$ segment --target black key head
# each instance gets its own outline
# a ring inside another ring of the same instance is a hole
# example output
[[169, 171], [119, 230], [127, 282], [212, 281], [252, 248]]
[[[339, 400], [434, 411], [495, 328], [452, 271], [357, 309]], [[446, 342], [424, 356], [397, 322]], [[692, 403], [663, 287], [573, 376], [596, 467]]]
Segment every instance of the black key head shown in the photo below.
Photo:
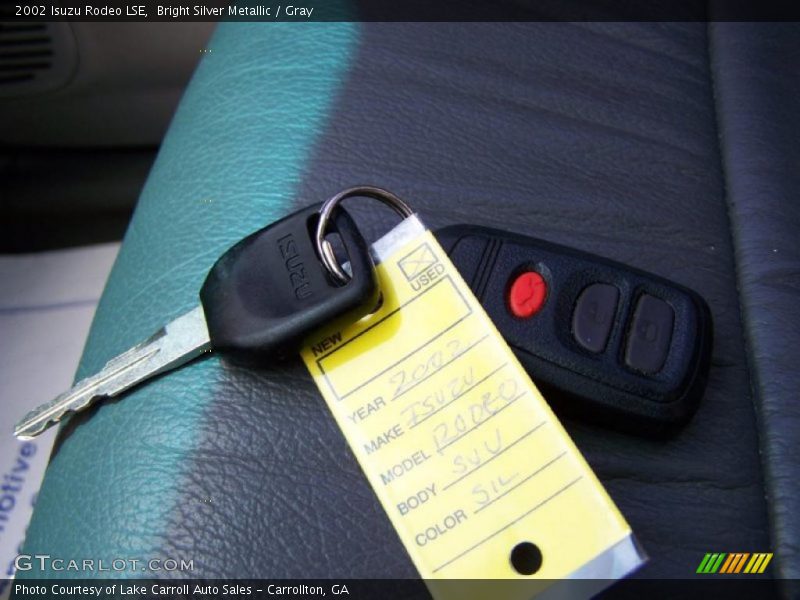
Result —
[[200, 291], [200, 298], [205, 314], [212, 346], [240, 361], [252, 363], [271, 358], [283, 358], [297, 353], [306, 337], [316, 329], [340, 318], [354, 321], [374, 310], [378, 300], [378, 286], [367, 242], [363, 239], [350, 215], [342, 209], [338, 209], [331, 220], [333, 232], [339, 236], [351, 266], [352, 278], [344, 285], [337, 283], [321, 262], [315, 245], [313, 233], [317, 224], [319, 205], [314, 205], [292, 214], [246, 237], [223, 254], [211, 269]]

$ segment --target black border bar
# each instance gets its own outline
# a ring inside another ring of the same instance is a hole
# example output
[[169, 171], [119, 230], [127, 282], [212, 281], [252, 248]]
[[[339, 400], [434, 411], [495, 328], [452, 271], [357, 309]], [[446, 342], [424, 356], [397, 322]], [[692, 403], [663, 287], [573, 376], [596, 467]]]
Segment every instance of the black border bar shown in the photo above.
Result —
[[[0, 5], [0, 20], [9, 23], [29, 21], [189, 22], [193, 21], [300, 22], [457, 22], [662, 21], [743, 21], [800, 21], [800, 2], [785, 0], [455, 0], [297, 0], [244, 0], [240, 1], [206, 0], [1, 0]], [[159, 7], [171, 9], [159, 14]]]
[[[27, 578], [19, 580], [0, 580], [2, 587], [11, 587], [11, 598], [33, 600], [81, 600], [89, 598], [116, 598], [130, 600], [206, 600], [222, 598], [256, 600], [267, 599], [292, 600], [296, 599], [357, 600], [427, 600], [431, 597], [425, 581], [412, 579], [391, 580], [315, 579], [303, 580], [251, 579], [31, 579]], [[553, 586], [570, 586], [570, 596], [586, 594], [608, 587], [597, 597], [604, 599], [629, 598], [646, 598], [650, 600], [665, 598], [697, 599], [720, 598], [731, 600], [742, 598], [778, 598], [777, 582], [765, 574], [759, 578], [714, 576], [689, 579], [627, 579], [617, 582], [602, 580], [533, 581], [517, 580], [436, 580], [429, 583], [449, 597], [459, 597], [459, 592], [470, 591], [470, 596], [498, 600], [507, 597], [523, 597], [525, 591], [536, 590], [541, 591]], [[173, 589], [175, 593], [158, 593], [164, 587]]]

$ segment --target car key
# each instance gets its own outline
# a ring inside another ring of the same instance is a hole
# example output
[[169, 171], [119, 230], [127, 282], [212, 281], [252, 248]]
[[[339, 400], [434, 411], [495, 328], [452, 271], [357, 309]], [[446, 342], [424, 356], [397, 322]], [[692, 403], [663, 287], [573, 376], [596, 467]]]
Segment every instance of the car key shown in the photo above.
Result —
[[16, 425], [16, 437], [28, 438], [38, 435], [70, 413], [84, 409], [100, 398], [113, 397], [154, 376], [182, 365], [213, 348], [232, 356], [238, 360], [252, 363], [297, 352], [306, 336], [321, 325], [340, 317], [355, 320], [371, 311], [378, 302], [377, 284], [368, 246], [349, 214], [340, 208], [332, 217], [333, 231], [338, 234], [348, 255], [351, 275], [346, 283], [331, 279], [317, 254], [313, 233], [319, 209], [318, 205], [305, 208], [246, 237], [223, 254], [211, 269], [200, 291], [200, 305], [171, 322], [149, 339], [109, 361], [99, 373], [82, 380], [65, 393], [32, 411]]
[[695, 292], [664, 279], [603, 258], [533, 238], [478, 226], [458, 225], [438, 230], [435, 234], [499, 330], [554, 409], [561, 414], [644, 434], [669, 433], [691, 418], [702, 395], [709, 370], [712, 341], [712, 318], [706, 302]]

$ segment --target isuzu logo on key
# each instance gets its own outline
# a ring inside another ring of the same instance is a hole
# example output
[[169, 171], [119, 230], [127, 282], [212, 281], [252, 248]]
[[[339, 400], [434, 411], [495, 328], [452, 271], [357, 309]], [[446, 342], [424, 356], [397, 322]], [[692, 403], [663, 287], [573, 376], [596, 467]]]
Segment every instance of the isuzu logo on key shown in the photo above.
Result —
[[311, 291], [310, 282], [306, 280], [305, 267], [297, 249], [296, 243], [292, 234], [289, 234], [278, 240], [278, 246], [284, 261], [284, 265], [288, 274], [296, 299], [304, 299], [311, 295]]

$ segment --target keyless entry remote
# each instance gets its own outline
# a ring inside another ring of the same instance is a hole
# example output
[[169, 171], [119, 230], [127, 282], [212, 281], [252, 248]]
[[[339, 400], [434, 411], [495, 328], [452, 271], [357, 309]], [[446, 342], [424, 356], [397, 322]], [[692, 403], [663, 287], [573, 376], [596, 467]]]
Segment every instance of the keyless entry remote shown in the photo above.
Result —
[[706, 302], [695, 292], [664, 279], [603, 258], [533, 238], [476, 226], [456, 225], [439, 230], [435, 234], [503, 336], [555, 410], [562, 414], [646, 434], [673, 431], [692, 416], [702, 395], [709, 370], [712, 341], [712, 319]]

